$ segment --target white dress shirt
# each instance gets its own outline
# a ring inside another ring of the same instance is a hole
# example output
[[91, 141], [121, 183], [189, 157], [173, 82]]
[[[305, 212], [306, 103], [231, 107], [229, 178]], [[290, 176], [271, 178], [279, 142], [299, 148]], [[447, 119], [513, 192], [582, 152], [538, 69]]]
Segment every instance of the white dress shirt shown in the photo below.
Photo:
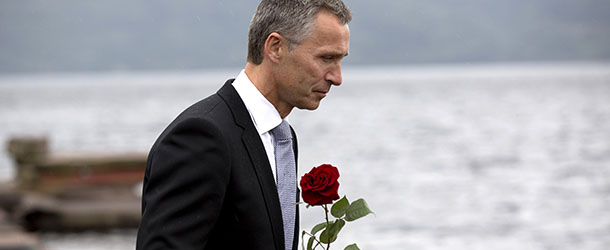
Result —
[[281, 123], [282, 119], [280, 115], [273, 105], [266, 99], [254, 85], [248, 77], [243, 69], [232, 84], [238, 93], [245, 105], [256, 128], [263, 143], [273, 174], [274, 178], [277, 184], [275, 157], [274, 150], [274, 139], [270, 131]]

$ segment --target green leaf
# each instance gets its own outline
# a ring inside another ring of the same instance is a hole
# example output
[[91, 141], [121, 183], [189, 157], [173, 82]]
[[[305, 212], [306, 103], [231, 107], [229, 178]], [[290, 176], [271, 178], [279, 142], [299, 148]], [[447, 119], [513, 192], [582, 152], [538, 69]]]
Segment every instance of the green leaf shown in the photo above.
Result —
[[355, 243], [353, 244], [346, 246], [344, 250], [360, 250], [360, 249]]
[[358, 247], [356, 243], [346, 246], [344, 250], [360, 250], [360, 248]]
[[340, 218], [344, 216], [350, 204], [347, 198], [344, 196], [343, 198], [336, 202], [335, 202], [331, 208], [331, 214], [336, 218]]
[[368, 206], [365, 200], [363, 199], [359, 199], [351, 203], [346, 212], [345, 220], [350, 222], [356, 220], [365, 216], [369, 214], [373, 213]]
[[327, 223], [325, 222], [318, 224], [312, 228], [311, 233], [313, 235], [314, 235], [321, 230], [327, 227]]
[[314, 241], [314, 237], [312, 237], [314, 236], [310, 237], [307, 245], [307, 250], [312, 250], [312, 248]]
[[334, 242], [336, 240], [337, 236], [335, 234], [334, 236], [329, 234], [328, 230], [324, 230], [320, 236], [320, 242], [325, 244]]
[[323, 243], [330, 243], [334, 242], [337, 238], [338, 234], [345, 224], [345, 222], [343, 219], [339, 219], [332, 223], [327, 227], [327, 229], [322, 232], [320, 236], [320, 241]]

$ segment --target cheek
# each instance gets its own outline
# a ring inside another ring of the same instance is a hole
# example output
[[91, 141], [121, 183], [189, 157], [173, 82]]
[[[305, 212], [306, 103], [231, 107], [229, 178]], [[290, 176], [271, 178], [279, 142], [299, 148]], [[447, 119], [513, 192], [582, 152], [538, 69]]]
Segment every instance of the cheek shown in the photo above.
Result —
[[312, 63], [311, 64], [311, 75], [319, 80], [324, 78], [324, 75], [326, 71], [326, 67], [325, 67], [324, 63], [319, 60]]
[[324, 72], [323, 62], [310, 56], [309, 57], [303, 58], [296, 63], [297, 67], [297, 71], [301, 77], [305, 81], [315, 81], [318, 79], [323, 78]]

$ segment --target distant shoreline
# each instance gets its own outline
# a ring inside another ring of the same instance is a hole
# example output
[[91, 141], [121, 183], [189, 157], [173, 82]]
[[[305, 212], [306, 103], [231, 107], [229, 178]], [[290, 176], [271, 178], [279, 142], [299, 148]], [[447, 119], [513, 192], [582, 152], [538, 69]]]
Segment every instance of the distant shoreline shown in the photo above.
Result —
[[[446, 72], [459, 71], [467, 71], [471, 72], [482, 71], [531, 71], [533, 72], [565, 70], [570, 71], [585, 69], [595, 71], [606, 71], [610, 66], [610, 60], [605, 61], [518, 61], [496, 62], [471, 62], [449, 63], [428, 63], [406, 64], [379, 64], [375, 65], [343, 64], [343, 75], [348, 79], [352, 76], [370, 75], [372, 73], [381, 73], [393, 75], [397, 72], [404, 73], [417, 74], [436, 73], [440, 71]], [[15, 72], [4, 72], [0, 71], [0, 84], [5, 84], [25, 78], [31, 79], [32, 77], [37, 78], [66, 78], [70, 79], [89, 78], [93, 76], [102, 77], [106, 79], [119, 78], [138, 78], [143, 76], [151, 77], [171, 78], [177, 76], [198, 78], [196, 77], [226, 78], [236, 76], [242, 68], [237, 66], [235, 67], [207, 68], [197, 69], [174, 70], [170, 69], [160, 70], [100, 70], [78, 71], [47, 71]]]

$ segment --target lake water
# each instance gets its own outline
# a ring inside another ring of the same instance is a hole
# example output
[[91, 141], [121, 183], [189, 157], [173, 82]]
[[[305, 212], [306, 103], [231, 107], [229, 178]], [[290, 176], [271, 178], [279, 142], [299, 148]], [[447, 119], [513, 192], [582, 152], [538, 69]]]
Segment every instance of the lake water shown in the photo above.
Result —
[[[523, 64], [519, 65], [494, 65], [348, 68], [344, 70], [344, 85], [333, 89], [316, 112], [295, 110], [289, 117], [299, 137], [301, 175], [320, 163], [332, 163], [340, 168], [340, 194], [352, 199], [364, 196], [376, 214], [346, 225], [333, 249], [355, 242], [363, 249], [480, 250], [606, 250], [610, 245], [610, 64]], [[237, 74], [239, 69], [217, 72], [177, 72], [105, 73], [24, 76], [0, 76], [0, 142], [14, 135], [44, 135], [49, 137], [53, 152], [100, 152], [147, 151], [163, 128], [185, 107], [217, 90], [226, 79]], [[105, 233], [89, 232], [74, 234], [41, 234], [44, 245], [48, 250], [134, 249], [136, 230], [122, 230]], [[309, 229], [322, 220], [321, 208], [302, 209], [302, 227]], [[0, 179], [11, 179], [14, 171], [9, 157], [3, 150], [0, 154]]]

